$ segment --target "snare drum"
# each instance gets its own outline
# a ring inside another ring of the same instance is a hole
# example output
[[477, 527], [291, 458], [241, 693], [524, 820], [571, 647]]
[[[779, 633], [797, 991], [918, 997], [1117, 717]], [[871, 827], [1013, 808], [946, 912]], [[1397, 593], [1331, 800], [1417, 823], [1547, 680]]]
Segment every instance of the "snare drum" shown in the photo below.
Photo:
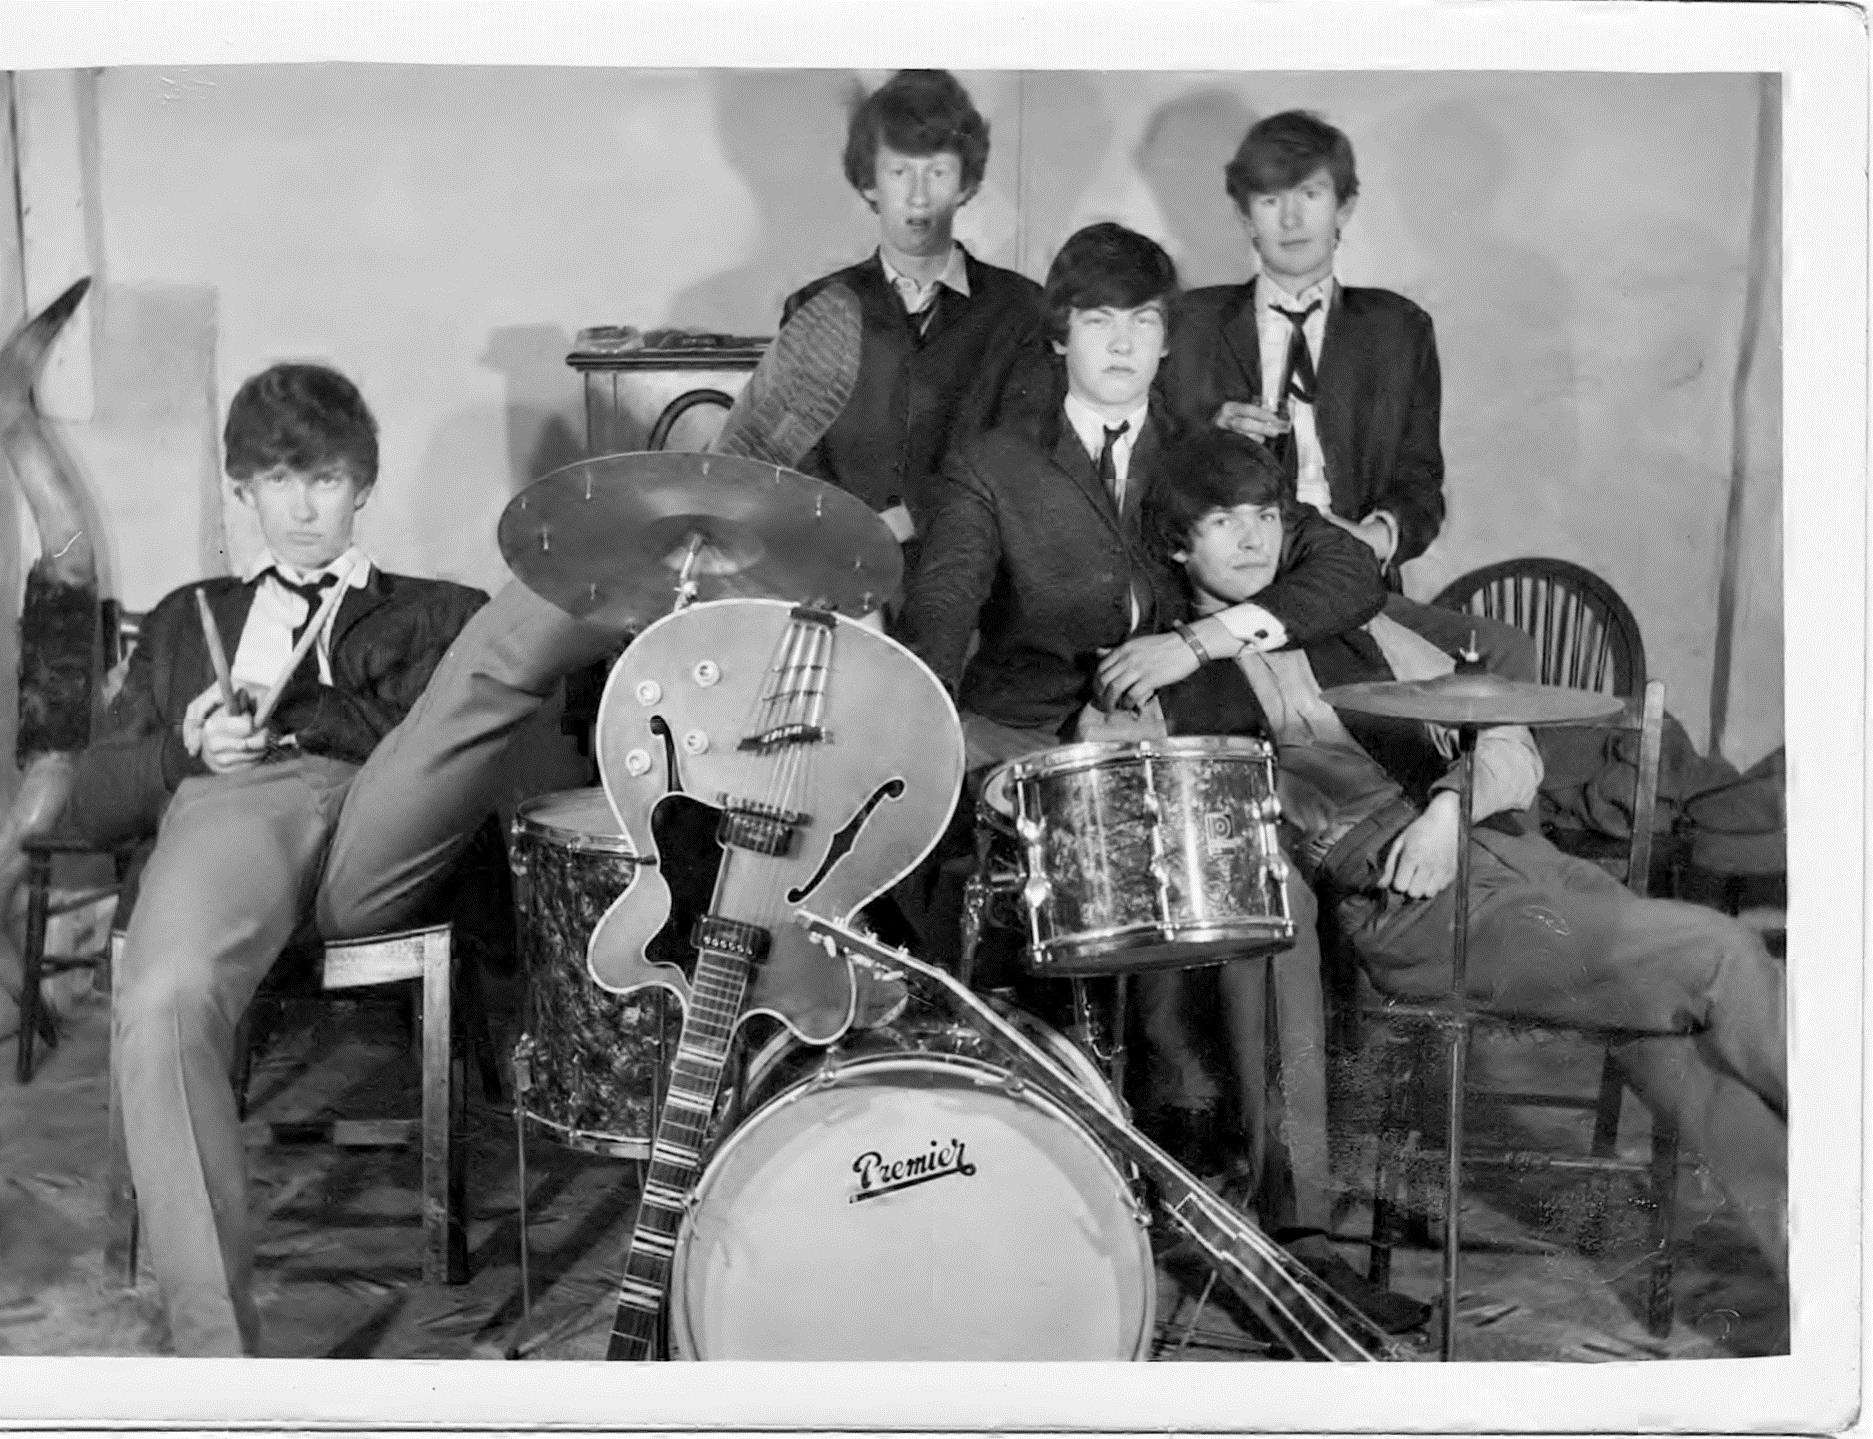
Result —
[[586, 946], [597, 921], [634, 878], [636, 858], [601, 788], [547, 794], [521, 804], [512, 825], [510, 850], [515, 878], [519, 949], [527, 976], [526, 1031], [519, 1044], [529, 1087], [515, 1100], [528, 1120], [570, 1148], [639, 1159], [648, 1155], [661, 1079], [681, 1026], [681, 1011], [658, 986], [623, 997], [599, 987], [586, 970]]
[[[1128, 1360], [1144, 1357], [1154, 1333], [1155, 1277], [1143, 1210], [1120, 1163], [1050, 1095], [1054, 1080], [1017, 1074], [976, 1031], [925, 1011], [905, 1024], [865, 1032], [830, 1050], [804, 1047], [783, 1034], [751, 1060], [745, 1092], [755, 1109], [718, 1149], [699, 1181], [674, 1256], [669, 1302], [672, 1351], [696, 1359]], [[1019, 1015], [1018, 1022], [1101, 1103], [1117, 1112], [1118, 1104], [1090, 1061], [1038, 1021]]]
[[1285, 891], [1287, 864], [1276, 842], [1277, 797], [1272, 749], [1252, 738], [1175, 737], [1116, 743], [1079, 743], [1010, 761], [984, 783], [983, 805], [1000, 810], [1015, 839], [1029, 929], [1028, 965], [1039, 975], [1079, 976], [1195, 966], [1286, 948], [1294, 937]]

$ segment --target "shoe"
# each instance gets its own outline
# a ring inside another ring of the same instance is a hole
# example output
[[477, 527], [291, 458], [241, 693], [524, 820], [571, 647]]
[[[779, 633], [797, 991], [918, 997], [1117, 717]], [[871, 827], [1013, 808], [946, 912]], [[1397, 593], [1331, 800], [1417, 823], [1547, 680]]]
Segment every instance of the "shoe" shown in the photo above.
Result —
[[736, 399], [712, 447], [715, 452], [750, 458], [787, 468], [795, 468], [837, 419], [856, 388], [862, 340], [862, 320], [857, 296], [842, 284], [831, 284], [822, 289], [786, 322]]
[[1433, 1306], [1372, 1283], [1346, 1262], [1323, 1236], [1314, 1235], [1290, 1245], [1289, 1252], [1314, 1276], [1388, 1335], [1406, 1334], [1420, 1329], [1427, 1323]]

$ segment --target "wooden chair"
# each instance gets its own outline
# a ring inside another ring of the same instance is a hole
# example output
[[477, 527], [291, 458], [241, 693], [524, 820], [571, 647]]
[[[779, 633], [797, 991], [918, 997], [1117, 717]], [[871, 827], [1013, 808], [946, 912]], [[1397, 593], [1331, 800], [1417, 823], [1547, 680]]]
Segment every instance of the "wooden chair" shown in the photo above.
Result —
[[[300, 1143], [322, 1140], [344, 1147], [420, 1147], [422, 1168], [423, 1280], [430, 1284], [467, 1282], [463, 1123], [467, 1045], [459, 1040], [464, 1023], [481, 1024], [472, 962], [461, 963], [452, 924], [437, 925], [286, 952], [276, 969], [311, 974], [312, 992], [330, 997], [373, 986], [416, 984], [421, 1041], [421, 1113], [417, 1118], [368, 1121], [327, 1120], [273, 1125], [275, 1139]], [[112, 1235], [123, 1236], [126, 1283], [134, 1283], [137, 1268], [138, 1222], [123, 1147], [118, 1093], [114, 1078], [110, 1090]], [[245, 1023], [236, 1044], [233, 1080], [244, 1113], [249, 1049]], [[491, 1083], [492, 1045], [481, 1063], [484, 1088]], [[120, 956], [123, 933], [112, 935], [113, 961]], [[113, 978], [122, 967], [112, 962]]]
[[1530, 557], [1498, 562], [1467, 573], [1448, 584], [1432, 601], [1438, 606], [1497, 619], [1521, 629], [1537, 639], [1541, 682], [1634, 698], [1643, 688], [1647, 677], [1644, 647], [1634, 614], [1613, 589], [1590, 570], [1566, 560]]
[[[111, 888], [87, 890], [60, 906], [65, 912], [121, 893], [139, 844], [133, 842], [103, 849], [63, 828], [25, 841], [27, 909], [22, 951], [22, 985], [16, 1057], [16, 1079], [22, 1085], [30, 1081], [34, 1068], [34, 1043], [42, 1039], [49, 1049], [59, 1042], [53, 1015], [41, 1004], [40, 981], [51, 975], [80, 968], [98, 969], [109, 962], [109, 947], [83, 955], [47, 955], [46, 945], [55, 867], [60, 860], [108, 855], [113, 865], [115, 884]], [[141, 614], [122, 610], [115, 600], [107, 599], [100, 604], [100, 627], [104, 666], [107, 672], [128, 656], [140, 633]]]
[[[1465, 1146], [1462, 1166], [1585, 1172], [1596, 1178], [1580, 1241], [1590, 1254], [1603, 1246], [1607, 1195], [1615, 1174], [1642, 1177], [1652, 1209], [1648, 1329], [1663, 1336], [1672, 1324], [1673, 1236], [1676, 1228], [1679, 1149], [1676, 1127], [1654, 1117], [1648, 1158], [1626, 1161], [1615, 1150], [1626, 1087], [1611, 1048], [1629, 1035], [1617, 1029], [1517, 1021], [1468, 1009], [1382, 1000], [1367, 1006], [1368, 1013], [1405, 1031], [1388, 1050], [1376, 1168], [1370, 1278], [1389, 1284], [1392, 1248], [1400, 1236], [1399, 1198], [1408, 1196], [1408, 1171], [1444, 1151], [1419, 1139], [1427, 1076], [1435, 1070], [1440, 1039], [1449, 1040], [1452, 1024], [1528, 1036], [1562, 1033], [1606, 1045], [1597, 1094], [1509, 1093], [1471, 1086], [1461, 1099], [1445, 1095], [1447, 1112], [1473, 1097], [1485, 1097], [1500, 1106], [1589, 1111], [1595, 1120], [1588, 1154], [1571, 1156]], [[1621, 715], [1594, 727], [1637, 735], [1631, 833], [1618, 857], [1592, 855], [1640, 897], [1648, 893], [1664, 712], [1664, 682], [1645, 678], [1643, 646], [1630, 611], [1612, 590], [1588, 571], [1559, 560], [1522, 560], [1489, 566], [1453, 583], [1438, 600], [1522, 626], [1538, 640], [1543, 681], [1619, 694], [1628, 701]], [[1461, 1191], [1442, 1194], [1445, 1205], [1462, 1205]], [[1454, 1305], [1447, 1264], [1445, 1305]]]

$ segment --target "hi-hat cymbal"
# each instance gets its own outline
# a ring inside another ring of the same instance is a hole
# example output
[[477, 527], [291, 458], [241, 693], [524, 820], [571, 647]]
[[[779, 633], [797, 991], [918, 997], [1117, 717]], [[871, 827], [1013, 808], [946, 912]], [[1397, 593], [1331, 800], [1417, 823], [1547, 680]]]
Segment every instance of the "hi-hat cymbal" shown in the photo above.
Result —
[[583, 460], [549, 473], [512, 499], [501, 517], [498, 534], [503, 556], [515, 574], [537, 593], [577, 617], [632, 626], [644, 625], [675, 608], [686, 584], [694, 601], [739, 597], [777, 598], [859, 616], [875, 608], [896, 589], [902, 572], [902, 552], [885, 523], [862, 501], [835, 486], [778, 466], [729, 455], [652, 450]]
[[1445, 725], [1526, 725], [1587, 724], [1612, 717], [1626, 707], [1623, 698], [1598, 692], [1505, 679], [1485, 672], [1457, 671], [1427, 680], [1362, 682], [1324, 690], [1323, 698], [1334, 707], [1363, 714], [1416, 720]]

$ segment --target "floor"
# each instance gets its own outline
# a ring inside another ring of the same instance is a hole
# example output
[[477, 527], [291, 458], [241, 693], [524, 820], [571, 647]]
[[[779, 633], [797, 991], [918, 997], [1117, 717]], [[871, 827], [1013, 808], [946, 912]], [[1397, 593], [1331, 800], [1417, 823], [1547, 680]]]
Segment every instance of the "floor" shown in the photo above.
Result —
[[[566, 1359], [602, 1357], [620, 1254], [634, 1215], [634, 1167], [531, 1138], [527, 1149], [533, 1314], [522, 1320], [514, 1127], [509, 1113], [471, 1089], [468, 1123], [470, 1282], [454, 1288], [421, 1285], [418, 1171], [414, 1153], [271, 1144], [266, 1120], [380, 1114], [415, 1105], [415, 1060], [397, 1012], [341, 1003], [291, 1011], [254, 1068], [250, 1145], [255, 1202], [265, 1214], [259, 1285], [269, 1353], [282, 1356]], [[1466, 1200], [1463, 1281], [1457, 1308], [1460, 1358], [1599, 1361], [1786, 1353], [1787, 1297], [1708, 1187], [1686, 1167], [1673, 1331], [1660, 1340], [1645, 1331], [1645, 1211], [1617, 1203], [1615, 1232], [1597, 1258], [1580, 1253], [1570, 1226], [1578, 1207], [1577, 1177], [1479, 1176]], [[166, 1335], [148, 1270], [131, 1286], [105, 1266], [106, 1010], [101, 996], [78, 998], [61, 1041], [26, 1087], [13, 1082], [9, 1040], [0, 1107], [0, 1354], [136, 1355], [165, 1353]], [[1153, 1358], [1217, 1362], [1273, 1358], [1253, 1328], [1220, 1303], [1197, 1304], [1206, 1273], [1181, 1250], [1159, 1243]], [[1567, 1079], [1592, 1088], [1594, 1058], [1557, 1042], [1518, 1041], [1479, 1049], [1478, 1074], [1501, 1085]], [[1341, 1231], [1363, 1234], [1370, 1216], [1357, 1196], [1370, 1151], [1348, 1138], [1335, 1159], [1348, 1196]], [[1433, 1300], [1442, 1264], [1435, 1248], [1400, 1248], [1394, 1287]], [[1342, 1071], [1335, 1086], [1336, 1130], [1358, 1130], [1358, 1079]], [[1503, 1135], [1528, 1148], [1562, 1141], [1562, 1133], [1516, 1128]], [[1646, 1126], [1631, 1104], [1621, 1147], [1640, 1153]], [[1435, 1319], [1414, 1353], [1434, 1358]], [[1345, 1257], [1363, 1265], [1363, 1251], [1348, 1243]]]

